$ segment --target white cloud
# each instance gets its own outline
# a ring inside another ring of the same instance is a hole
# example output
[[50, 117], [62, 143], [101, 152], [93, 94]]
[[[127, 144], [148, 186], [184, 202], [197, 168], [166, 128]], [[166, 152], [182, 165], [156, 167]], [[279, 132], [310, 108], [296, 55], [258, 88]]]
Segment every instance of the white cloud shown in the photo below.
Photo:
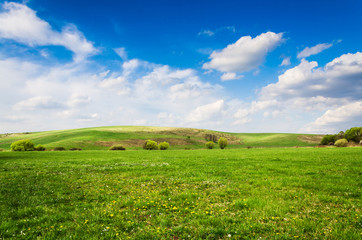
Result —
[[203, 69], [215, 69], [222, 72], [238, 72], [240, 73], [249, 71], [255, 69], [263, 63], [268, 52], [272, 51], [276, 47], [283, 41], [282, 33], [277, 34], [272, 32], [268, 32], [260, 35], [254, 38], [247, 36], [242, 37], [235, 43], [229, 45], [225, 48], [219, 51], [214, 51], [209, 57], [211, 60], [203, 65]]
[[335, 133], [341, 130], [349, 129], [349, 128], [355, 126], [353, 125], [357, 123], [361, 123], [362, 115], [362, 101], [355, 101], [357, 102], [352, 102], [342, 106], [335, 109], [330, 109], [326, 111], [323, 115], [302, 129], [302, 131], [307, 132]]
[[23, 110], [27, 111], [31, 111], [37, 109], [51, 109], [64, 107], [59, 103], [55, 101], [52, 97], [48, 96], [37, 96], [26, 100], [21, 101], [14, 105], [14, 109], [19, 111]]
[[112, 77], [105, 79], [98, 85], [102, 88], [112, 88], [118, 85], [124, 84], [126, 81], [126, 79], [124, 77], [120, 76], [118, 77]]
[[199, 122], [207, 120], [211, 121], [215, 120], [212, 118], [219, 116], [220, 116], [221, 112], [225, 109], [225, 103], [222, 99], [215, 102], [201, 106], [200, 106], [195, 109], [187, 116], [186, 121], [191, 122]]
[[68, 102], [67, 101], [67, 105], [73, 108], [75, 107], [84, 106], [90, 104], [92, 101], [91, 97], [85, 94], [81, 93], [74, 93], [70, 98]]
[[214, 35], [216, 33], [210, 30], [204, 30], [198, 33], [199, 36], [204, 35], [210, 37]]
[[238, 75], [235, 74], [237, 73], [225, 73], [221, 76], [221, 80], [223, 81], [234, 80], [239, 79], [243, 77], [243, 75], [238, 76]]
[[292, 58], [288, 57], [285, 57], [280, 65], [281, 66], [289, 66], [291, 63], [290, 59]]
[[215, 30], [208, 30], [210, 29], [203, 30], [198, 33], [199, 36], [204, 36], [211, 37], [220, 32], [225, 31], [229, 31], [235, 33], [236, 31], [235, 27], [233, 26], [224, 26], [226, 27], [222, 27]]
[[300, 58], [304, 58], [308, 57], [312, 55], [315, 55], [333, 46], [333, 44], [321, 43], [323, 44], [318, 44], [315, 46], [311, 47], [307, 47], [299, 53], [298, 53], [297, 57]]
[[123, 48], [117, 48], [113, 50], [117, 53], [117, 56], [118, 54], [121, 58], [121, 59], [125, 61], [128, 60], [128, 55], [125, 49], [126, 48], [121, 47]]
[[84, 36], [74, 25], [69, 24], [64, 27], [61, 32], [54, 31], [49, 23], [37, 17], [35, 11], [22, 4], [11, 2], [5, 2], [2, 6], [3, 9], [0, 13], [0, 38], [13, 40], [32, 47], [38, 46], [55, 45], [63, 46], [71, 51], [75, 54], [74, 58], [77, 62], [89, 56], [96, 54], [98, 51]]
[[270, 84], [262, 89], [260, 94], [262, 99], [273, 99], [277, 97], [280, 99], [299, 98], [297, 97], [307, 98], [321, 96], [327, 98], [341, 98], [360, 99], [362, 90], [362, 53], [358, 52], [354, 54], [345, 54], [335, 59], [322, 68], [317, 68], [318, 64], [317, 62], [309, 62], [303, 59], [299, 65], [293, 68], [288, 70], [283, 74], [279, 76], [279, 81], [276, 83]]

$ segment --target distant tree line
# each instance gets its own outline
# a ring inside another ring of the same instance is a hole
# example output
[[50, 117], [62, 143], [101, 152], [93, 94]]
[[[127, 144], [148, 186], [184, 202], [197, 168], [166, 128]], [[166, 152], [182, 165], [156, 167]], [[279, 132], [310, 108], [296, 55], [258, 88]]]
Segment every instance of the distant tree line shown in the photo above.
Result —
[[345, 131], [346, 132], [341, 131], [337, 134], [331, 135], [325, 135], [322, 139], [320, 143], [322, 145], [335, 145], [337, 141], [341, 142], [343, 141], [338, 141], [343, 139], [347, 140], [342, 142], [352, 142], [361, 144], [362, 127], [352, 127], [352, 128]]

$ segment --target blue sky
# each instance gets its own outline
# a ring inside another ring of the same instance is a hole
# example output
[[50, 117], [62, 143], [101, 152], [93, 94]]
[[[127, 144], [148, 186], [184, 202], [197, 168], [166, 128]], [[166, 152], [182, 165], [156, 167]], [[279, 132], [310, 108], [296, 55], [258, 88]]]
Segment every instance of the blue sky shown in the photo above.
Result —
[[139, 1], [86, 1], [30, 0], [26, 1], [0, 1], [0, 132], [34, 131], [112, 125], [138, 125], [196, 127], [235, 132], [281, 132], [332, 133], [352, 127], [361, 125], [362, 109], [362, 2], [356, 0], [328, 1]]

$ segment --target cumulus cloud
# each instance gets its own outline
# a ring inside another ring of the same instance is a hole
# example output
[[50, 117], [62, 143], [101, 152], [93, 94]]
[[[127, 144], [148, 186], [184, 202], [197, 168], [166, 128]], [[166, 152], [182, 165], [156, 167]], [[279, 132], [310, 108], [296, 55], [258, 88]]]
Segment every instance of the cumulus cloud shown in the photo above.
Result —
[[240, 73], [249, 71], [255, 69], [263, 63], [268, 52], [272, 51], [275, 48], [283, 41], [283, 33], [267, 32], [253, 38], [250, 36], [246, 36], [242, 37], [236, 42], [219, 51], [213, 51], [209, 58], [211, 59], [210, 62], [205, 63], [203, 66], [204, 69], [214, 69], [223, 72], [231, 73], [234, 72], [238, 72]]
[[355, 123], [359, 123], [362, 118], [362, 101], [355, 101], [357, 102], [352, 102], [337, 108], [328, 110], [320, 117], [302, 129], [302, 131], [307, 132], [317, 132], [330, 133], [334, 133], [343, 129], [347, 129], [354, 125]]
[[74, 25], [70, 24], [66, 25], [61, 32], [53, 30], [49, 23], [36, 16], [36, 12], [25, 5], [13, 2], [6, 2], [2, 5], [2, 9], [0, 13], [0, 38], [13, 40], [32, 47], [38, 46], [55, 45], [63, 46], [74, 53], [74, 59], [77, 61], [81, 60], [88, 56], [96, 54], [98, 51], [84, 36]]
[[311, 56], [311, 55], [315, 55], [333, 46], [333, 44], [325, 43], [321, 43], [323, 44], [318, 44], [315, 46], [311, 47], [307, 47], [299, 53], [298, 53], [297, 57], [300, 58], [305, 58]]
[[345, 54], [333, 60], [324, 67], [317, 68], [318, 64], [317, 62], [310, 62], [304, 59], [303, 58], [299, 65], [286, 71], [284, 74], [280, 75], [277, 83], [270, 84], [262, 89], [260, 94], [263, 99], [272, 99], [276, 97], [280, 99], [296, 98], [301, 97], [307, 98], [311, 97], [322, 96], [326, 98], [342, 98], [347, 97], [353, 99], [360, 99], [362, 90], [362, 53], [358, 52], [354, 54]]
[[214, 121], [213, 120], [212, 118], [219, 116], [221, 113], [225, 108], [225, 103], [222, 99], [215, 102], [208, 104], [200, 106], [195, 109], [187, 116], [186, 120], [190, 122], [198, 122], [208, 120]]

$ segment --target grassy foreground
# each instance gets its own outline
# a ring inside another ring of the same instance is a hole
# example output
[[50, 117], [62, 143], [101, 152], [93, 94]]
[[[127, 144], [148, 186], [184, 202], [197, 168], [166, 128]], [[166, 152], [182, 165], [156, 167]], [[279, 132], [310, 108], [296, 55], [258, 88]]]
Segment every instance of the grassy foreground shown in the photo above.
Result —
[[361, 202], [362, 148], [292, 148], [288, 149], [249, 149], [157, 151], [123, 151], [117, 152], [103, 151], [61, 152], [0, 152], [0, 239], [71, 239], [289, 239], [360, 239], [362, 235], [362, 207]]

